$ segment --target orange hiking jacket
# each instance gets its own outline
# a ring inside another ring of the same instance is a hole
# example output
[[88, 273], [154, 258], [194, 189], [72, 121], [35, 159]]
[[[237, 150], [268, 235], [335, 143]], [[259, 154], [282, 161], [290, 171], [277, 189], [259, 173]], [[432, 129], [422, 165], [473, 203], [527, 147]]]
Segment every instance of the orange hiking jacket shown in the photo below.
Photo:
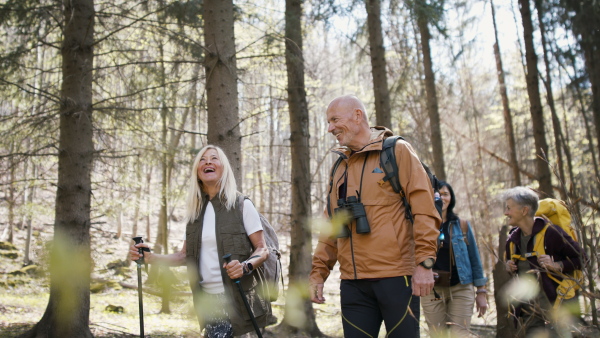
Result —
[[404, 206], [400, 195], [394, 191], [389, 182], [383, 182], [384, 173], [380, 165], [380, 153], [384, 138], [393, 135], [391, 131], [382, 127], [371, 128], [371, 140], [363, 149], [353, 154], [345, 147], [332, 150], [345, 158], [334, 173], [333, 184], [329, 197], [332, 211], [338, 207], [340, 187], [347, 180], [347, 196], [356, 196], [360, 193], [360, 201], [364, 204], [371, 232], [364, 234], [356, 234], [356, 222], [354, 218], [349, 225], [352, 235], [345, 238], [336, 238], [336, 234], [321, 233], [312, 261], [312, 270], [309, 277], [311, 284], [324, 283], [337, 260], [340, 264], [341, 279], [363, 279], [408, 276], [412, 275], [417, 264], [428, 258], [435, 259], [441, 218], [434, 205], [433, 192], [429, 179], [411, 145], [403, 140], [398, 140], [395, 149], [400, 181], [411, 206], [415, 222], [413, 226], [405, 217]]

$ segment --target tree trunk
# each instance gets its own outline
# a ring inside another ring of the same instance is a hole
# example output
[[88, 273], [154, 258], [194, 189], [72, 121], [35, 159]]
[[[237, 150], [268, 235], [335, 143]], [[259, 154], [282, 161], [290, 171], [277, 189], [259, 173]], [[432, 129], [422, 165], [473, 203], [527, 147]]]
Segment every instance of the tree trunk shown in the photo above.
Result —
[[[600, 34], [597, 33], [600, 31], [600, 21], [597, 19], [600, 14], [600, 8], [596, 1], [565, 0], [562, 3], [566, 9], [575, 14], [570, 18], [573, 24], [573, 29], [575, 34], [580, 36], [579, 42], [582, 49], [585, 60], [585, 65], [591, 86], [592, 96], [592, 104], [593, 120], [596, 127], [596, 142], [600, 145]], [[600, 154], [598, 160], [600, 160]]]
[[149, 239], [151, 238], [151, 227], [150, 216], [152, 212], [152, 207], [150, 195], [152, 180], [152, 176], [153, 166], [149, 166], [147, 175], [146, 176], [146, 197], [147, 195], [146, 204], [146, 212], [147, 210], [146, 217], [146, 238]]
[[24, 337], [92, 337], [89, 327], [91, 257], [90, 252], [90, 233], [91, 172], [94, 152], [92, 118], [92, 89], [93, 45], [95, 13], [93, 0], [70, 0], [63, 3], [64, 16], [63, 41], [61, 50], [62, 60], [62, 77], [59, 131], [58, 177], [55, 210], [54, 242], [51, 252], [50, 267], [51, 274], [49, 303], [42, 318]]
[[[168, 191], [169, 187], [168, 166], [168, 154], [170, 150], [167, 139], [168, 131], [168, 119], [167, 96], [166, 79], [167, 75], [164, 63], [164, 49], [161, 41], [159, 46], [160, 62], [159, 61], [161, 88], [163, 89], [161, 106], [160, 110], [161, 126], [160, 163], [161, 173], [160, 196], [160, 203], [156, 241], [154, 251], [159, 254], [168, 254], [168, 219], [167, 215], [168, 205]], [[158, 267], [153, 266], [151, 270], [150, 277], [151, 282], [155, 281], [158, 271]]]
[[522, 17], [524, 41], [526, 54], [526, 65], [527, 71], [526, 76], [527, 88], [530, 105], [530, 109], [535, 147], [537, 174], [539, 185], [539, 190], [542, 194], [542, 197], [552, 197], [553, 195], [551, 180], [551, 174], [548, 162], [548, 147], [545, 136], [545, 126], [542, 105], [539, 92], [539, 88], [537, 62], [537, 57], [533, 40], [533, 26], [529, 4], [529, 0], [519, 0], [521, 16]]
[[514, 182], [517, 187], [522, 185], [519, 172], [516, 145], [512, 120], [512, 114], [510, 108], [506, 86], [502, 60], [500, 51], [497, 26], [496, 23], [495, 8], [492, 0], [491, 0], [492, 18], [494, 29], [495, 38], [494, 51], [499, 84], [499, 89], [503, 107], [503, 113], [505, 125], [505, 131], [507, 136], [509, 156], [509, 160], [511, 164]]
[[[311, 300], [308, 296], [308, 277], [311, 267], [311, 253], [312, 249], [310, 220], [311, 216], [311, 191], [309, 135], [309, 117], [304, 78], [304, 68], [302, 30], [302, 0], [286, 0], [285, 23], [285, 52], [286, 60], [288, 100], [290, 120], [290, 148], [292, 163], [291, 170], [292, 194], [291, 239], [288, 292], [283, 322], [279, 328], [288, 335], [302, 333], [317, 336], [321, 335], [316, 323], [315, 316]], [[302, 308], [301, 312], [289, 305], [299, 303], [289, 300], [294, 297], [298, 297]], [[305, 316], [302, 321], [297, 320], [300, 314]]]
[[[551, 67], [548, 55], [545, 24], [543, 18], [545, 11], [541, 0], [535, 0], [535, 5], [537, 10], [541, 40], [543, 51], [543, 57], [545, 65], [546, 75], [545, 80], [543, 81], [546, 91], [548, 105], [551, 113], [554, 139], [558, 165], [559, 186], [566, 184], [566, 177], [564, 167], [564, 163], [561, 142], [561, 124], [557, 114], [554, 99], [550, 67]], [[562, 201], [567, 199], [567, 193], [566, 189], [559, 189]]]
[[446, 180], [445, 165], [444, 160], [443, 145], [438, 107], [437, 96], [435, 82], [435, 75], [433, 70], [430, 46], [429, 44], [431, 37], [428, 25], [428, 19], [424, 9], [416, 9], [417, 24], [420, 32], [421, 40], [421, 46], [423, 57], [423, 62], [425, 77], [424, 81], [426, 90], [427, 106], [427, 110], [430, 122], [431, 137], [431, 141], [433, 152], [433, 162], [432, 166], [437, 177], [442, 180]]
[[515, 337], [516, 331], [514, 324], [513, 317], [508, 317], [508, 307], [507, 296], [505, 293], [504, 286], [510, 281], [510, 277], [505, 268], [504, 256], [505, 252], [505, 245], [508, 235], [509, 226], [505, 225], [501, 228], [499, 235], [498, 260], [493, 270], [494, 288], [494, 296], [497, 314], [497, 324], [496, 337], [500, 338], [511, 337]]
[[[31, 264], [30, 253], [31, 249], [32, 223], [32, 214], [28, 213], [25, 221], [27, 228], [27, 233], [26, 237], [24, 257], [23, 264], [27, 265]], [[35, 195], [36, 190], [34, 180], [27, 189], [27, 196], [26, 201], [30, 207], [32, 205]], [[35, 163], [32, 163], [31, 176], [27, 176], [34, 178], [37, 176], [37, 167]], [[24, 174], [28, 175], [26, 170]]]
[[206, 84], [208, 119], [208, 143], [220, 146], [227, 156], [234, 172], [238, 187], [241, 191], [242, 166], [241, 139], [239, 119], [236, 55], [234, 29], [234, 8], [232, 0], [206, 0], [203, 4], [204, 13], [203, 17], [204, 21], [205, 59]]
[[391, 115], [390, 98], [387, 80], [387, 72], [381, 20], [381, 5], [380, 0], [365, 0], [366, 9], [369, 34], [369, 40], [373, 82], [373, 86], [375, 102], [376, 122], [377, 126], [384, 126], [390, 129], [392, 128], [391, 119]]
[[0, 238], [0, 240], [9, 242], [10, 243], [14, 243], [14, 233], [15, 213], [14, 211], [16, 206], [15, 181], [16, 181], [15, 174], [17, 164], [13, 157], [10, 161], [10, 171], [9, 175], [10, 183], [8, 187], [8, 195], [6, 199], [8, 206], [8, 219], [7, 226], [4, 232]]
[[[600, 144], [600, 43], [586, 42], [581, 43], [584, 50], [586, 68], [588, 72], [590, 80], [593, 97], [592, 100], [592, 106], [593, 118], [596, 129], [596, 144]], [[593, 35], [598, 39], [598, 33], [597, 30], [595, 34], [583, 34], [583, 39], [587, 40], [588, 36]], [[598, 21], [598, 18], [593, 19]]]

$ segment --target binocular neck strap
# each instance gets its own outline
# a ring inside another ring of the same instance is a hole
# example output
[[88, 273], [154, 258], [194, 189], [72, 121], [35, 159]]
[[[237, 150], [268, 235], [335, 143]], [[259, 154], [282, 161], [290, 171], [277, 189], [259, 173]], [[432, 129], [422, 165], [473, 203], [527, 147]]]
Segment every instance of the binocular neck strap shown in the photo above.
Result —
[[361, 201], [362, 189], [362, 185], [364, 174], [365, 169], [367, 160], [369, 155], [369, 153], [365, 153], [365, 158], [363, 163], [363, 167], [362, 169], [360, 183], [359, 187], [359, 191], [357, 191], [358, 196], [357, 196], [359, 201]]
[[[348, 164], [344, 173], [344, 178], [343, 191], [339, 191], [339, 197], [345, 199], [347, 198], [348, 178]], [[358, 196], [356, 197], [360, 200], [361, 195], [362, 191], [362, 185], [364, 174], [365, 169], [368, 156], [368, 153], [366, 153], [361, 174], [360, 184], [359, 187], [359, 191], [357, 191]]]

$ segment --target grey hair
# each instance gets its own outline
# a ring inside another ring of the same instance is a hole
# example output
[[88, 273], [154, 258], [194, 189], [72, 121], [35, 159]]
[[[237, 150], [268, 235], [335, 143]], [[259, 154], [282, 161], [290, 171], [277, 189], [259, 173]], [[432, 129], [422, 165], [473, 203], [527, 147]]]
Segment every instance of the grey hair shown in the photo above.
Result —
[[531, 217], [535, 217], [535, 215], [539, 205], [539, 198], [537, 194], [531, 189], [526, 187], [518, 186], [507, 190], [503, 194], [503, 201], [505, 202], [510, 199], [514, 201], [517, 204], [523, 207], [525, 206], [529, 207], [528, 214]]

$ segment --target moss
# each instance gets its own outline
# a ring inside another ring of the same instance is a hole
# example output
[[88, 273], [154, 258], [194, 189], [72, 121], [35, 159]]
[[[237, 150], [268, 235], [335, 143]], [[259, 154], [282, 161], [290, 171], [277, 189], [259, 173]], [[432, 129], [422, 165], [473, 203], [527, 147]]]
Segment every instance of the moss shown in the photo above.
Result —
[[1, 242], [0, 240], [0, 250], [16, 251], [17, 250], [16, 246], [9, 242]]
[[18, 258], [19, 254], [18, 251], [14, 250], [15, 251], [0, 250], [0, 255], [1, 257], [5, 257], [10, 259], [14, 259]]
[[90, 286], [90, 291], [93, 293], [99, 293], [105, 290], [106, 288], [107, 287], [105, 282], [99, 282], [95, 283], [92, 283]]
[[39, 267], [38, 265], [32, 264], [33, 265], [29, 265], [22, 268], [19, 270], [30, 276], [35, 277], [40, 277], [44, 275], [43, 271]]

